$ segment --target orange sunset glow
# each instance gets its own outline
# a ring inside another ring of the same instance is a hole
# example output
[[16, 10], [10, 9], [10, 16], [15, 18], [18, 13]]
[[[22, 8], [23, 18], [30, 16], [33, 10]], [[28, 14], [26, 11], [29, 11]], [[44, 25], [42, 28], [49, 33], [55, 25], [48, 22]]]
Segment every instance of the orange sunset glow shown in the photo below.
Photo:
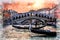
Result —
[[11, 9], [16, 11], [20, 13], [23, 12], [28, 12], [30, 10], [36, 10], [44, 8], [50, 8], [50, 9], [54, 7], [56, 4], [53, 2], [48, 1], [50, 2], [47, 1], [49, 0], [33, 0], [32, 2], [26, 1], [28, 2], [24, 2], [24, 3], [20, 1], [21, 2], [16, 1], [18, 2], [9, 3], [5, 3], [3, 4], [4, 6], [4, 10], [8, 10]]

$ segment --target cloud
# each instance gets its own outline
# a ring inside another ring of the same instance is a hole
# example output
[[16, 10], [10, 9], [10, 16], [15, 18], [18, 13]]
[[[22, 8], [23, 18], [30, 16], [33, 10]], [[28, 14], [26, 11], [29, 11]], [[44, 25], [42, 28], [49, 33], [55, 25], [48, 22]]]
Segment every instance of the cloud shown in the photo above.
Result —
[[[7, 3], [18, 2], [34, 2], [34, 0], [33, 1], [31, 0], [0, 0], [0, 3], [4, 3], [3, 2]], [[60, 3], [60, 0], [47, 0], [49, 1], [53, 1], [58, 4]]]
[[0, 3], [7, 3], [18, 2], [33, 2], [35, 0], [31, 1], [33, 0], [0, 0]]
[[11, 0], [0, 0], [0, 3], [6, 2], [9, 3], [13, 1]]

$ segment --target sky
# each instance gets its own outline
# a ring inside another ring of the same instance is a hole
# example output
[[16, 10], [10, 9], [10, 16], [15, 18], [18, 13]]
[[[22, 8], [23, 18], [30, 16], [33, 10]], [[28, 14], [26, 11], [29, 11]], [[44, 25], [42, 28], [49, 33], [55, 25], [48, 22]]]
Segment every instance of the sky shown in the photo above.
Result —
[[[58, 4], [60, 3], [60, 1], [58, 0], [0, 0], [0, 4], [7, 3], [20, 3], [16, 5], [17, 4], [8, 5], [8, 9], [12, 9], [17, 11], [20, 12], [24, 12], [31, 9], [35, 10], [46, 7], [49, 7], [53, 4], [51, 3]], [[14, 7], [13, 8], [13, 6], [14, 6]]]
[[[32, 1], [32, 0], [0, 0], [0, 3], [7, 2], [7, 3], [11, 3], [11, 2], [33, 2], [33, 1], [38, 1], [38, 0], [34, 0]], [[59, 3], [60, 2], [60, 0], [48, 0], [48, 1], [54, 1], [55, 3]], [[46, 0], [43, 0], [43, 1], [46, 1]], [[42, 1], [42, 0], [41, 0]]]

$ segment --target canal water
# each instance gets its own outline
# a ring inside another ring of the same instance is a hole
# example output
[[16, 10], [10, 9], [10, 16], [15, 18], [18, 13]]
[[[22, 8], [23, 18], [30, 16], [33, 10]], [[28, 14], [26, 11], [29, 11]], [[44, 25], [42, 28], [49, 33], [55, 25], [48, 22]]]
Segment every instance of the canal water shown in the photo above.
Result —
[[[57, 36], [55, 37], [39, 37], [35, 36], [27, 38], [16, 38], [12, 37], [8, 38], [8, 36], [6, 39], [6, 35], [4, 33], [5, 28], [3, 28], [2, 17], [0, 14], [0, 40], [60, 40], [60, 20], [58, 18], [57, 22], [56, 26], [57, 24]], [[9, 30], [8, 28], [7, 30]], [[22, 36], [24, 36], [23, 34]], [[11, 31], [12, 31], [12, 30], [11, 29]], [[4, 37], [4, 35], [5, 35], [5, 36]], [[19, 35], [18, 34], [18, 36], [19, 36]]]

